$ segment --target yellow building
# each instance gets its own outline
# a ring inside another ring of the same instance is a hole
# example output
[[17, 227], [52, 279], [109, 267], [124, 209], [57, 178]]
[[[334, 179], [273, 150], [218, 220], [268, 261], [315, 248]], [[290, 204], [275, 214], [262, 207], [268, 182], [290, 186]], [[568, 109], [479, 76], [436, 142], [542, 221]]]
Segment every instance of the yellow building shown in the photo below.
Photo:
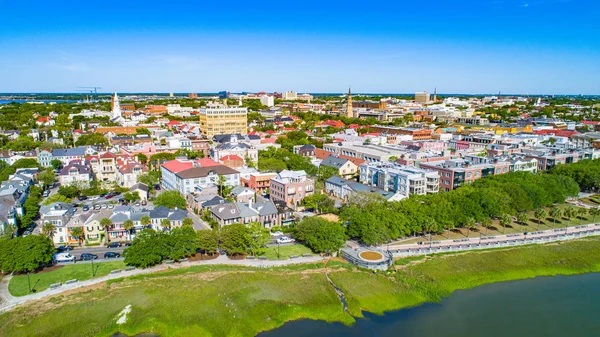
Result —
[[247, 108], [235, 107], [207, 107], [199, 110], [199, 116], [200, 132], [210, 138], [216, 135], [229, 134], [247, 134]]

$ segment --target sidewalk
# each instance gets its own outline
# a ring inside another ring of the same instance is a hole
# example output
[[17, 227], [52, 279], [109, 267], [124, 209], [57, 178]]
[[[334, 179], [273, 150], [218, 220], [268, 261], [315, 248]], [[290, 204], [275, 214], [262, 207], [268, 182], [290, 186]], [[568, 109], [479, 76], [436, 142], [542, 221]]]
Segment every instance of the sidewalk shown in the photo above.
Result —
[[111, 274], [101, 277], [78, 282], [53, 289], [49, 289], [25, 296], [16, 297], [11, 295], [8, 289], [8, 285], [13, 275], [8, 275], [0, 281], [0, 298], [2, 301], [0, 304], [0, 313], [9, 311], [19, 305], [32, 301], [37, 300], [71, 290], [85, 287], [113, 279], [127, 277], [135, 275], [147, 274], [159, 271], [171, 269], [184, 268], [199, 265], [234, 265], [264, 268], [306, 263], [311, 263], [323, 260], [324, 258], [319, 256], [305, 257], [301, 257], [291, 260], [231, 260], [222, 255], [215, 259], [204, 261], [185, 262], [170, 264], [164, 264], [145, 269], [136, 269], [129, 271], [124, 270], [117, 274]]

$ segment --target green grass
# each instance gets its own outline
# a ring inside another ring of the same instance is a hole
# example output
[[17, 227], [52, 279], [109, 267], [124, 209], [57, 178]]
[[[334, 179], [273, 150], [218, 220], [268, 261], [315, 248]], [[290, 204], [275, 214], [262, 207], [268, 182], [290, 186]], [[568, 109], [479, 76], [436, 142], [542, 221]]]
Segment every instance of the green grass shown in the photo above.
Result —
[[[67, 265], [58, 269], [46, 272], [42, 271], [35, 274], [30, 274], [31, 284], [38, 291], [46, 290], [51, 284], [62, 283], [69, 280], [76, 279], [80, 281], [87, 280], [92, 278], [92, 265], [87, 263], [83, 264], [79, 264]], [[14, 296], [23, 296], [29, 294], [28, 275], [19, 275], [11, 278], [9, 285], [9, 291]], [[108, 275], [112, 270], [125, 268], [125, 264], [121, 261], [110, 262], [94, 263], [94, 268], [97, 268], [96, 277]]]
[[[303, 245], [299, 244], [294, 244], [294, 245], [274, 247], [267, 247], [267, 249], [264, 256], [265, 256], [270, 260], [284, 260], [288, 259], [292, 256], [301, 256], [304, 254], [313, 254], [311, 250], [307, 247]], [[279, 250], [279, 257], [278, 254], [278, 248]]]
[[[566, 275], [590, 272], [600, 272], [600, 236], [573, 241], [543, 245], [534, 245], [457, 254], [443, 254], [431, 256], [419, 263], [411, 264], [415, 259], [400, 259], [396, 265], [404, 265], [397, 272], [377, 273], [361, 270], [341, 261], [333, 260], [327, 263], [328, 276], [344, 293], [347, 300], [349, 313], [345, 313], [337, 296], [325, 276], [324, 262], [267, 269], [229, 266], [199, 266], [125, 278], [86, 292], [55, 296], [45, 301], [28, 304], [0, 316], [0, 336], [109, 336], [118, 331], [131, 335], [150, 331], [162, 336], [253, 336], [262, 331], [276, 328], [287, 321], [301, 319], [315, 319], [350, 324], [365, 311], [377, 313], [438, 301], [459, 289], [466, 289], [489, 283], [530, 278], [539, 276]], [[126, 324], [118, 327], [115, 322], [119, 312], [127, 305], [133, 305]]]

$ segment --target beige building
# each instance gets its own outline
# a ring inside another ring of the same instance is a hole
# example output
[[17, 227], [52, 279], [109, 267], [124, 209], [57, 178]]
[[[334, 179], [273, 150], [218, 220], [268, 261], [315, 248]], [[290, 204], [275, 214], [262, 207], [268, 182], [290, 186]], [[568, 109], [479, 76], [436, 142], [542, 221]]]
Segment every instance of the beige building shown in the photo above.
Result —
[[216, 135], [229, 134], [247, 134], [247, 108], [235, 107], [207, 107], [199, 110], [199, 115], [200, 133], [210, 138]]
[[422, 103], [428, 103], [430, 100], [430, 94], [426, 91], [422, 91], [424, 92], [416, 92], [415, 95], [415, 102]]

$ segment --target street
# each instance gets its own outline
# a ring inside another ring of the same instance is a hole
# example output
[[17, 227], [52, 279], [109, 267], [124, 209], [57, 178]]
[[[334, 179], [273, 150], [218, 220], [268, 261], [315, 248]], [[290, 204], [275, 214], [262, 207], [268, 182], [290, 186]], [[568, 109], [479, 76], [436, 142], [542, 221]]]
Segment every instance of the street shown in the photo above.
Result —
[[[112, 248], [102, 247], [96, 246], [98, 247], [91, 247], [75, 248], [69, 252], [70, 254], [76, 257], [78, 261], [77, 263], [81, 263], [79, 261], [81, 254], [86, 253], [94, 254], [98, 255], [98, 259], [95, 261], [104, 260], [104, 253], [109, 252], [114, 252], [122, 254], [125, 247], [116, 248]], [[109, 260], [117, 260], [115, 259], [106, 259]]]

